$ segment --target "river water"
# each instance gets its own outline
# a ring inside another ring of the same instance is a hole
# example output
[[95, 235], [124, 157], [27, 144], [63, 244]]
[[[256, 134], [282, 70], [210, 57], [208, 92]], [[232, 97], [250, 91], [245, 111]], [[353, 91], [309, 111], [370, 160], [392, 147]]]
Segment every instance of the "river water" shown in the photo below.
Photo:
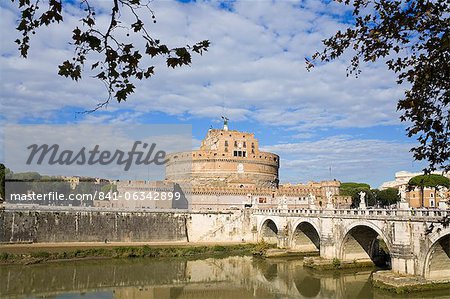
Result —
[[319, 272], [303, 268], [301, 259], [262, 259], [243, 256], [220, 258], [210, 258], [198, 260], [177, 259], [117, 259], [63, 262], [23, 266], [16, 265], [0, 266], [0, 298], [144, 298], [149, 299], [202, 298], [225, 299], [266, 298], [331, 298], [335, 299], [354, 298], [450, 298], [450, 291], [419, 293], [400, 296], [375, 289], [370, 284], [371, 271], [359, 270], [332, 272]]

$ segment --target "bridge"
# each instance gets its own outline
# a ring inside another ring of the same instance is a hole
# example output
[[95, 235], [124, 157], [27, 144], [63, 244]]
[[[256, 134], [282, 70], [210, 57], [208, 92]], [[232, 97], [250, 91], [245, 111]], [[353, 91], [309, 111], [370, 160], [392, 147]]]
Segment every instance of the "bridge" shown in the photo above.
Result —
[[11, 205], [0, 209], [0, 243], [88, 242], [108, 240], [112, 242], [160, 242], [164, 241], [201, 242], [255, 242], [263, 240], [276, 244], [281, 248], [286, 248], [298, 251], [318, 251], [323, 259], [346, 261], [372, 261], [377, 265], [387, 265], [395, 273], [415, 275], [433, 281], [450, 280], [450, 210], [352, 209], [273, 208], [260, 205], [248, 209], [221, 211], [194, 211], [179, 209], [164, 210], [160, 209], [129, 209], [74, 207], [53, 207], [22, 205]]
[[450, 280], [450, 210], [398, 210], [376, 209], [269, 209], [259, 208], [253, 211], [256, 223], [258, 239], [277, 244], [281, 248], [293, 249], [301, 251], [310, 251], [317, 250], [323, 259], [338, 259], [342, 261], [372, 261], [376, 264], [387, 263], [391, 268], [393, 272], [419, 276], [431, 280]]

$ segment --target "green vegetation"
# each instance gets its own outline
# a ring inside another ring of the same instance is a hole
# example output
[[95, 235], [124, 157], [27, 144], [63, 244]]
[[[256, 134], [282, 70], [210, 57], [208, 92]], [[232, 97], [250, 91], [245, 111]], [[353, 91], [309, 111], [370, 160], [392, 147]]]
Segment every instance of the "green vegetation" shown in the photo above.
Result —
[[333, 258], [332, 263], [333, 267], [337, 269], [340, 269], [341, 267], [341, 261], [337, 258]]
[[340, 194], [346, 196], [352, 196], [352, 202], [351, 207], [354, 208], [358, 207], [360, 203], [360, 197], [359, 193], [362, 191], [366, 193], [365, 197], [367, 206], [374, 206], [378, 205], [382, 207], [388, 206], [394, 204], [400, 200], [400, 196], [397, 189], [393, 188], [389, 188], [384, 190], [371, 189], [369, 184], [363, 183], [347, 182], [349, 183], [342, 183], [340, 187]]
[[5, 164], [0, 163], [0, 200], [3, 199], [5, 199], [5, 180], [11, 176], [12, 175], [12, 171], [4, 165]]
[[425, 206], [424, 205], [424, 189], [428, 187], [433, 188], [435, 193], [435, 198], [436, 196], [436, 190], [440, 188], [440, 187], [444, 187], [449, 188], [450, 186], [450, 180], [447, 178], [441, 175], [435, 174], [426, 174], [422, 175], [416, 176], [410, 179], [408, 183], [408, 187], [410, 190], [416, 187], [420, 188], [421, 202], [421, 207]]
[[387, 284], [384, 282], [372, 279], [372, 286], [398, 294], [404, 294], [416, 292], [431, 291], [435, 291], [441, 289], [448, 289], [450, 286], [450, 282], [435, 282], [421, 283], [397, 286], [393, 284]]
[[255, 246], [252, 253], [255, 255], [264, 256], [267, 250], [273, 248], [277, 247], [276, 246], [275, 244], [270, 244], [263, 240], [262, 241], [256, 244], [255, 245]]
[[0, 253], [0, 264], [28, 264], [59, 260], [106, 258], [162, 258], [185, 257], [204, 257], [222, 255], [249, 255], [269, 247], [270, 245], [258, 243], [258, 244], [217, 245], [207, 246], [175, 246], [171, 247], [153, 246], [143, 245], [145, 246], [131, 246], [109, 247], [90, 248], [82, 249], [80, 248], [71, 250], [66, 248], [54, 251], [47, 251], [43, 250], [21, 254], [9, 253], [6, 252]]
[[318, 257], [310, 257], [304, 259], [303, 265], [308, 268], [321, 271], [330, 270], [336, 270], [368, 268], [372, 268], [376, 265], [371, 261], [360, 261], [356, 260], [350, 261], [342, 261], [337, 258], [331, 260]]
[[347, 183], [341, 183], [340, 188], [340, 195], [347, 196], [352, 196], [362, 190], [370, 190], [370, 185], [365, 183], [345, 182]]
[[388, 188], [384, 190], [373, 189], [371, 191], [374, 196], [376, 201], [379, 205], [383, 207], [391, 205], [397, 203], [401, 199], [397, 189], [393, 188]]
[[[117, 186], [112, 184], [106, 184], [106, 182], [97, 183], [94, 178], [82, 177], [76, 185], [71, 187], [71, 183], [61, 176], [50, 176], [42, 175], [36, 172], [32, 172], [14, 173], [7, 168], [2, 164], [0, 164], [0, 179], [2, 180], [1, 191], [2, 198], [8, 198], [10, 193], [22, 194], [26, 194], [32, 191], [37, 194], [45, 194], [49, 192], [56, 192], [59, 194], [63, 194], [67, 197], [71, 194], [90, 194], [99, 196], [98, 191], [102, 191], [106, 193], [110, 191], [117, 192]], [[73, 205], [80, 205], [82, 202], [77, 200], [69, 203]], [[9, 183], [6, 195], [4, 186], [6, 180]], [[89, 206], [94, 203], [91, 201], [85, 201], [84, 204]], [[59, 202], [59, 204], [69, 204], [66, 202]]]
[[429, 174], [425, 175], [422, 175], [416, 176], [410, 179], [408, 183], [409, 186], [429, 187], [433, 187], [435, 188], [440, 186], [445, 187], [450, 187], [450, 180], [446, 177], [442, 175], [434, 174]]
[[366, 193], [366, 203], [370, 206], [375, 204], [375, 200], [369, 184], [363, 183], [348, 182], [346, 183], [342, 183], [340, 187], [340, 194], [346, 196], [351, 196], [352, 198], [352, 202], [351, 207], [354, 208], [358, 207], [360, 203], [360, 198], [359, 193], [362, 191]]
[[103, 186], [102, 185], [101, 192], [103, 192], [105, 194], [110, 192], [112, 193], [116, 193], [117, 191], [117, 185], [113, 184], [107, 184]]

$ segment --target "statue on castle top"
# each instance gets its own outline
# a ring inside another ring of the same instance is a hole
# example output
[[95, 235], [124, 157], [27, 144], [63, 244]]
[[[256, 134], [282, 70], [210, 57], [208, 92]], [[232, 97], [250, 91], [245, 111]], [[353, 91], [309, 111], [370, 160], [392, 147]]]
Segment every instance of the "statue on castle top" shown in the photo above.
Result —
[[225, 117], [226, 116], [221, 116], [221, 118], [222, 118], [224, 122], [223, 126], [223, 130], [228, 131], [228, 124], [229, 118]]

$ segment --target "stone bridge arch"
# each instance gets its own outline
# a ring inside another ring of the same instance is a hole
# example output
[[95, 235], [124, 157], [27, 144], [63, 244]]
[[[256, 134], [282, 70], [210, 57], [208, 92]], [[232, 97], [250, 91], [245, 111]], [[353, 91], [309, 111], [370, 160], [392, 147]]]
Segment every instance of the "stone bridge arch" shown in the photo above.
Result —
[[338, 259], [350, 261], [356, 260], [361, 261], [371, 261], [377, 265], [391, 268], [392, 240], [385, 234], [381, 228], [372, 221], [355, 221], [343, 229], [344, 233], [338, 248]]
[[300, 219], [295, 221], [291, 227], [291, 234], [289, 240], [290, 248], [305, 252], [320, 251], [320, 235], [321, 235], [319, 227], [315, 222], [309, 219]]
[[428, 238], [428, 242], [429, 246], [425, 256], [422, 275], [427, 279], [434, 280], [448, 280], [448, 277], [450, 277], [450, 227], [445, 228], [441, 228], [438, 230]]
[[259, 241], [264, 241], [271, 244], [277, 244], [278, 242], [278, 235], [281, 229], [281, 227], [274, 217], [265, 217], [261, 222], [258, 232], [259, 232]]

